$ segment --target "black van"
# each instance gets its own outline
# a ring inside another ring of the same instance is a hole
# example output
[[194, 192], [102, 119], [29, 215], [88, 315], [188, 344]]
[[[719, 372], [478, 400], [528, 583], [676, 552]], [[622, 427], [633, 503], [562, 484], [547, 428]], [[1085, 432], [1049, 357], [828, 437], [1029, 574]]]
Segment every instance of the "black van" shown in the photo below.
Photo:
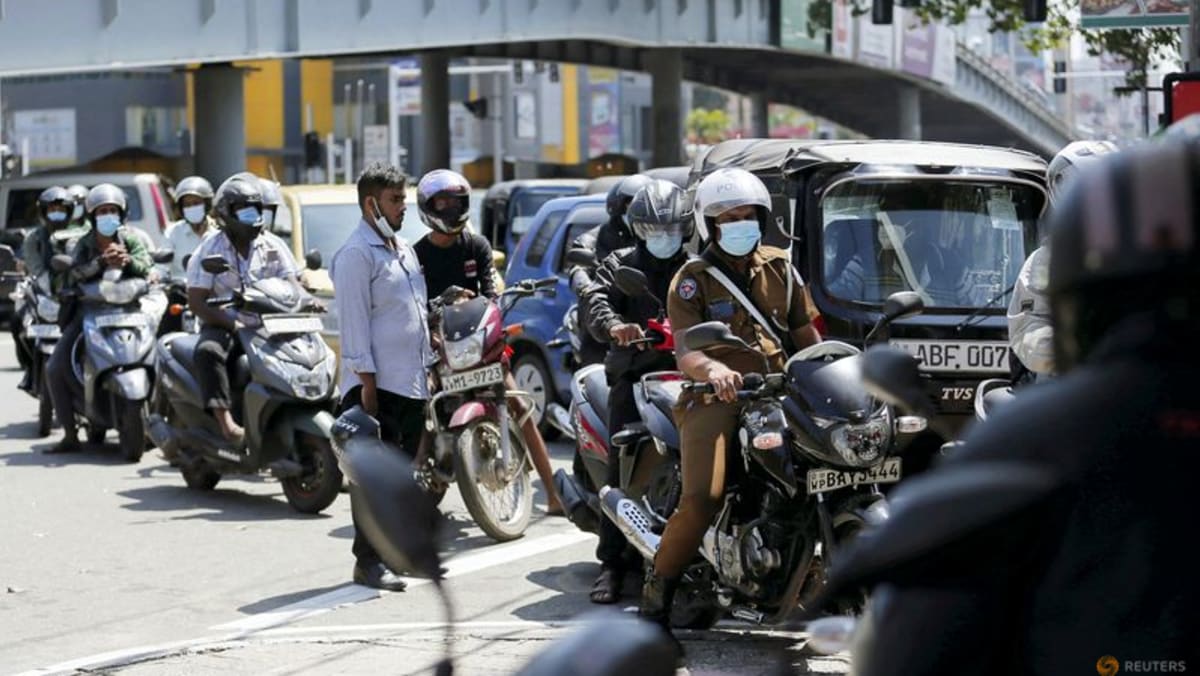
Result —
[[958, 431], [972, 417], [975, 389], [981, 380], [1009, 373], [1006, 311], [1013, 284], [1026, 257], [1037, 246], [1039, 217], [1046, 203], [1045, 162], [1040, 157], [1021, 151], [983, 146], [907, 141], [750, 140], [730, 140], [714, 146], [694, 161], [689, 182], [691, 192], [703, 177], [722, 166], [751, 170], [764, 181], [773, 197], [773, 214], [778, 225], [764, 237], [768, 244], [792, 249], [793, 260], [806, 281], [821, 316], [818, 327], [823, 336], [860, 345], [880, 314], [883, 299], [894, 292], [912, 290], [922, 295], [926, 309], [921, 315], [893, 323], [889, 341], [919, 357], [943, 423]]

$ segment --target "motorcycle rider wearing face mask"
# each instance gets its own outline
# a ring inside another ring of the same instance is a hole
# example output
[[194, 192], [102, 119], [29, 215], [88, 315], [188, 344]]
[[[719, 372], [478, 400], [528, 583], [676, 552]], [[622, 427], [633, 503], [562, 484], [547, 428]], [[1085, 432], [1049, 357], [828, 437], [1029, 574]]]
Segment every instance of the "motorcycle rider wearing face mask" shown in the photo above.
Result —
[[[139, 238], [131, 235], [124, 226], [127, 210], [125, 193], [116, 185], [100, 184], [90, 190], [85, 204], [92, 229], [82, 236], [75, 246], [70, 269], [64, 283], [77, 284], [91, 281], [110, 270], [120, 271], [122, 277], [148, 277], [154, 265], [149, 252]], [[78, 450], [79, 445], [74, 406], [74, 399], [80, 386], [73, 375], [72, 352], [82, 329], [82, 314], [65, 304], [60, 312], [60, 323], [66, 319], [67, 324], [47, 364], [48, 383], [56, 417], [64, 430], [64, 439], [47, 452], [68, 452]]]
[[[27, 274], [37, 280], [44, 274], [50, 275], [49, 285], [44, 287], [48, 292], [59, 289], [60, 275], [53, 275], [50, 271], [50, 258], [61, 251], [54, 245], [53, 234], [67, 227], [75, 202], [66, 189], [55, 185], [43, 191], [38, 198], [37, 205], [40, 227], [35, 228], [26, 235], [22, 244], [22, 258]], [[22, 325], [21, 321], [13, 321], [12, 328], [19, 363], [24, 373], [18, 388], [29, 391], [32, 376], [28, 370], [33, 359], [26, 349], [28, 345], [21, 339]]]
[[[654, 180], [638, 191], [625, 212], [636, 241], [635, 246], [616, 251], [602, 261], [587, 292], [586, 327], [594, 338], [608, 345], [609, 349], [605, 362], [607, 379], [610, 386], [608, 429], [612, 435], [639, 419], [632, 387], [645, 373], [675, 369], [673, 356], [647, 349], [643, 343], [632, 347], [628, 342], [643, 337], [642, 327], [651, 319], [658, 317], [661, 307], [651, 296], [663, 301], [670, 292], [672, 279], [688, 256], [682, 245], [691, 238], [695, 228], [685, 192], [671, 182]], [[625, 570], [624, 557], [628, 546], [618, 527], [610, 519], [602, 519], [596, 555], [603, 567], [590, 593], [591, 602], [603, 604], [614, 603], [620, 599]], [[628, 296], [615, 285], [615, 271], [622, 267], [634, 268], [645, 274], [649, 283], [648, 294]], [[619, 488], [620, 464], [613, 453], [608, 464], [607, 484]]]
[[[830, 589], [855, 589], [865, 576], [876, 583], [865, 644], [854, 650], [856, 674], [1063, 674], [1088, 672], [1098, 660], [1165, 660], [1181, 671], [1200, 662], [1200, 556], [1187, 534], [1195, 531], [1194, 478], [1200, 472], [1200, 140], [1154, 143], [1109, 155], [1074, 177], [1065, 194], [1057, 195], [1049, 229], [1052, 255], [1047, 286], [1053, 329], [1055, 379], [1029, 390], [977, 426], [959, 449], [926, 478], [897, 490], [892, 517], [841, 568], [833, 570]], [[941, 504], [962, 508], [941, 528], [913, 532], [917, 521], [937, 513]], [[902, 567], [888, 555], [913, 536]]]
[[[494, 299], [496, 292], [490, 246], [483, 236], [466, 232], [471, 185], [463, 176], [448, 170], [434, 170], [422, 177], [417, 186], [417, 203], [421, 220], [431, 231], [414, 245], [426, 280], [428, 299], [433, 300], [456, 286], [466, 298], [481, 295]], [[530, 452], [530, 456], [547, 493], [547, 514], [562, 515], [563, 509], [553, 479], [548, 450], [532, 416], [520, 428]], [[517, 419], [524, 416], [524, 402], [514, 401], [509, 405]], [[518, 389], [511, 372], [505, 371], [505, 387], [514, 390]], [[423, 451], [418, 458], [421, 472], [428, 471]]]
[[[1048, 376], [1055, 371], [1053, 348], [1053, 332], [1050, 320], [1050, 305], [1046, 293], [1049, 274], [1049, 248], [1042, 246], [1030, 253], [1023, 265], [1016, 280], [1007, 313], [1014, 382], [1024, 382], [1040, 376]], [[1068, 144], [1052, 159], [1047, 169], [1047, 183], [1050, 206], [1052, 209], [1082, 168], [1099, 161], [1103, 156], [1118, 151], [1112, 142], [1081, 141]]]
[[214, 192], [210, 183], [201, 176], [190, 176], [180, 181], [174, 192], [176, 207], [182, 218], [167, 228], [165, 235], [174, 256], [171, 265], [171, 276], [178, 279], [187, 276], [182, 260], [193, 253], [207, 234], [217, 229], [216, 223], [211, 214], [213, 204]]
[[[234, 310], [208, 306], [208, 298], [227, 298], [250, 282], [271, 278], [282, 278], [296, 283], [296, 265], [289, 249], [277, 236], [264, 232], [262, 185], [254, 175], [236, 175], [226, 180], [216, 191], [214, 211], [220, 229], [209, 233], [193, 253], [187, 267], [188, 307], [201, 322], [202, 327], [196, 351], [197, 376], [207, 409], [211, 410], [226, 439], [236, 444], [244, 442], [244, 430], [233, 418], [230, 410], [231, 396], [227, 364], [235, 339], [233, 333], [242, 322]], [[217, 275], [203, 270], [202, 261], [209, 256], [219, 256], [227, 262], [230, 269]], [[297, 283], [296, 294], [303, 295]]]
[[[770, 216], [770, 194], [759, 179], [743, 169], [723, 168], [704, 178], [696, 189], [694, 211], [713, 238], [699, 258], [686, 262], [673, 280], [667, 301], [668, 316], [676, 336], [677, 366], [693, 381], [711, 383], [716, 395], [684, 395], [673, 410], [680, 434], [683, 491], [679, 507], [669, 520], [643, 591], [641, 613], [667, 628], [673, 596], [684, 568], [693, 558], [724, 494], [726, 458], [737, 429], [738, 404], [735, 397], [744, 373], [761, 372], [765, 356], [773, 373], [782, 370], [788, 353], [819, 343], [820, 337], [811, 323], [810, 302], [802, 281], [783, 250], [760, 244]], [[681, 343], [688, 328], [708, 321], [727, 322], [732, 332], [762, 355], [721, 347], [689, 352]], [[730, 288], [735, 288], [771, 326], [763, 326]]]

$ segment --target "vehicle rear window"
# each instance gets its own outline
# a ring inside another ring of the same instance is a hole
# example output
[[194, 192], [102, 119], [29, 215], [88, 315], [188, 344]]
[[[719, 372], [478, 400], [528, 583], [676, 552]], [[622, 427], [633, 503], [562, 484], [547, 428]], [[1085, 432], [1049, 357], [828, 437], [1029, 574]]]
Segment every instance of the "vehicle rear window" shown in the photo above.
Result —
[[332, 261], [333, 256], [357, 226], [362, 217], [362, 213], [357, 203], [302, 205], [302, 218], [304, 254], [314, 249], [319, 251], [326, 266]]
[[530, 244], [527, 254], [526, 265], [533, 267], [540, 266], [557, 229], [567, 212], [566, 209], [548, 213], [540, 228], [536, 232], [534, 240]]
[[607, 219], [607, 214], [603, 207], [592, 209], [577, 209], [571, 214], [568, 232], [558, 255], [558, 263], [555, 272], [562, 272], [566, 267], [565, 256], [570, 247], [570, 243], [586, 232], [595, 228]]
[[[7, 207], [4, 223], [4, 228], [30, 228], [39, 225], [37, 209], [37, 197], [50, 185], [34, 188], [14, 189], [9, 192]], [[126, 194], [128, 221], [140, 221], [142, 217], [142, 207], [140, 197], [135, 186], [122, 184], [121, 188]]]

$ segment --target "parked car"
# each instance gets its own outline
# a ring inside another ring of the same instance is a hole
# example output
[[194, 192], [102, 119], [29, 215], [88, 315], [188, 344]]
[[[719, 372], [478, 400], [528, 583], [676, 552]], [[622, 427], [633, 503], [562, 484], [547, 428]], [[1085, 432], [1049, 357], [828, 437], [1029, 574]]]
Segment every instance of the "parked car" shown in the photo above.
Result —
[[551, 199], [580, 194], [589, 181], [582, 179], [524, 179], [497, 183], [489, 188], [483, 200], [483, 208], [478, 225], [480, 233], [488, 239], [494, 250], [512, 253], [524, 234], [530, 230], [532, 221], [541, 206]]
[[565, 311], [576, 302], [566, 272], [565, 256], [570, 243], [575, 237], [607, 220], [604, 194], [556, 198], [545, 203], [533, 218], [527, 236], [523, 238], [510, 258], [505, 280], [508, 285], [527, 279], [540, 279], [555, 275], [558, 279], [555, 296], [551, 298], [527, 298], [517, 301], [506, 317], [506, 324], [522, 324], [522, 333], [510, 343], [514, 350], [512, 365], [514, 377], [519, 388], [533, 394], [536, 411], [535, 415], [544, 434], [555, 435], [544, 413], [548, 404], [556, 402], [564, 405], [570, 398], [570, 374], [563, 365], [569, 345], [548, 346], [561, 325]]
[[[323, 300], [329, 311], [322, 317], [325, 324], [323, 336], [335, 353], [339, 352], [339, 340], [332, 282], [329, 276], [328, 268], [334, 255], [361, 219], [356, 186], [351, 184], [310, 184], [282, 186], [281, 191], [283, 202], [278, 211], [272, 231], [289, 243], [298, 265], [302, 268], [301, 279], [306, 288]], [[410, 243], [414, 243], [429, 230], [421, 221], [416, 207], [415, 188], [407, 190], [405, 215], [399, 235]], [[494, 257], [498, 271], [503, 269], [505, 259], [502, 253], [496, 253]], [[306, 269], [306, 260], [313, 259], [315, 269]], [[481, 201], [473, 192], [472, 202]]]
[[[113, 183], [126, 193], [128, 225], [138, 228], [149, 235], [156, 247], [163, 245], [165, 228], [174, 220], [172, 194], [173, 181], [165, 176], [149, 173], [39, 173], [0, 181], [0, 234], [18, 230], [23, 232], [37, 225], [37, 197], [48, 187], [81, 184], [89, 188], [101, 183]], [[0, 240], [19, 249], [20, 241], [13, 237], [12, 243], [0, 236]]]

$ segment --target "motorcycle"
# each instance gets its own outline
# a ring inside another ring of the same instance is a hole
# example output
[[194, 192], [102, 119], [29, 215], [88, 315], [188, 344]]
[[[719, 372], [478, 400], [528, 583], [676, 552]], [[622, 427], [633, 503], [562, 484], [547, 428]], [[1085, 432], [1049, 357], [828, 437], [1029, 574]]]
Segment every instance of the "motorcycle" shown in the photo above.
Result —
[[[148, 423], [150, 435], [168, 459], [177, 464], [189, 489], [211, 491], [225, 474], [255, 474], [266, 470], [280, 479], [287, 502], [298, 512], [316, 514], [332, 504], [343, 483], [328, 435], [334, 421], [336, 358], [321, 337], [322, 321], [318, 315], [304, 312], [313, 302], [286, 279], [264, 279], [251, 282], [228, 298], [209, 298], [210, 306], [235, 308], [248, 322], [237, 330], [234, 357], [229, 365], [233, 418], [246, 429], [245, 443], [237, 446], [224, 438], [214, 417], [207, 412], [197, 379], [196, 350], [201, 337], [195, 333], [171, 333], [157, 341], [158, 375]], [[206, 272], [217, 275], [229, 271], [229, 264], [218, 255], [201, 260]]]
[[[571, 386], [570, 418], [576, 442], [572, 474], [557, 470], [555, 481], [569, 519], [585, 532], [598, 532], [599, 519], [604, 519], [598, 492], [607, 482], [608, 462], [619, 462], [622, 491], [636, 500], [644, 500], [648, 509], [670, 515], [678, 501], [678, 490], [673, 492], [671, 479], [678, 470], [673, 467], [679, 460], [679, 444], [671, 407], [680, 394], [683, 375], [676, 371], [656, 371], [644, 374], [632, 388], [640, 421], [615, 432], [609, 429], [608, 385], [605, 364], [593, 364], [573, 374]], [[675, 347], [673, 333], [662, 302], [650, 294], [645, 274], [631, 268], [620, 268], [615, 273], [615, 283], [628, 295], [648, 295], [659, 305], [658, 317], [649, 319], [644, 329], [644, 337], [630, 342], [628, 349], [614, 350], [609, 358], [614, 372], [640, 372], [666, 355], [673, 355]]]
[[[553, 349], [569, 344], [571, 349], [564, 357], [564, 370], [573, 373], [588, 365], [584, 354], [582, 334], [586, 329], [580, 325], [579, 300], [568, 308], [564, 315], [562, 324], [551, 341], [546, 346]], [[566, 263], [573, 266], [570, 272], [570, 288], [578, 300], [582, 299], [586, 288], [593, 282], [592, 273], [596, 263], [594, 252], [584, 249], [571, 249], [565, 256]], [[575, 441], [576, 437], [571, 415], [567, 409], [557, 402], [551, 402], [546, 409], [549, 422], [568, 440]]]
[[507, 288], [495, 302], [482, 296], [455, 303], [459, 291], [453, 287], [431, 303], [431, 315], [439, 356], [436, 372], [440, 390], [429, 399], [426, 409], [426, 429], [433, 433], [432, 455], [428, 461], [431, 471], [429, 491], [441, 498], [451, 481], [456, 482], [471, 517], [489, 537], [502, 542], [522, 537], [532, 514], [531, 462], [520, 428], [525, 418], [512, 422], [507, 404], [512, 400], [523, 400], [531, 416], [534, 402], [530, 393], [506, 389], [505, 380], [506, 366], [512, 351], [507, 339], [520, 334], [520, 325], [503, 326], [503, 316], [515, 300], [540, 293], [553, 294], [554, 277], [539, 280], [527, 280]]
[[61, 329], [57, 324], [60, 305], [50, 290], [49, 274], [43, 274], [37, 278], [26, 277], [19, 282], [13, 294], [15, 313], [21, 326], [17, 340], [22, 343], [17, 347], [29, 356], [29, 388], [26, 392], [39, 400], [38, 419], [38, 437], [45, 437], [50, 434], [53, 422], [53, 410], [45, 370], [48, 360], [61, 336]]
[[[866, 528], [888, 519], [888, 505], [880, 486], [901, 480], [901, 457], [895, 457], [903, 436], [923, 432], [928, 422], [920, 416], [897, 416], [889, 404], [874, 399], [860, 383], [861, 350], [846, 343], [825, 340], [791, 356], [782, 373], [747, 374], [736, 398], [741, 402], [736, 446], [728, 463], [725, 498], [703, 540], [698, 557], [684, 572], [673, 609], [674, 626], [705, 629], [725, 614], [757, 624], [782, 622], [798, 604], [814, 598], [844, 546]], [[668, 513], [649, 511], [620, 489], [604, 487], [599, 495], [605, 515], [614, 521], [648, 563], [653, 561]], [[690, 351], [720, 346], [758, 354], [721, 322], [707, 322], [688, 329], [683, 341]], [[923, 306], [917, 294], [902, 292], [889, 297], [871, 335], [892, 321], [919, 313]], [[712, 386], [706, 383], [683, 382], [681, 389], [694, 395], [712, 395]], [[862, 597], [848, 601], [852, 612], [861, 607]]]
[[[154, 335], [166, 305], [165, 296], [157, 285], [140, 278], [122, 278], [121, 270], [106, 270], [99, 280], [83, 283], [60, 292], [60, 298], [77, 306], [82, 315], [82, 331], [72, 348], [72, 362], [77, 382], [75, 408], [82, 424], [86, 425], [88, 442], [101, 444], [109, 428], [117, 428], [121, 455], [127, 462], [139, 462], [147, 447], [143, 411], [150, 397], [155, 368]], [[52, 269], [64, 273], [72, 264], [71, 256], [57, 255], [51, 259]], [[169, 261], [172, 255], [169, 250], [153, 253], [154, 262]]]

